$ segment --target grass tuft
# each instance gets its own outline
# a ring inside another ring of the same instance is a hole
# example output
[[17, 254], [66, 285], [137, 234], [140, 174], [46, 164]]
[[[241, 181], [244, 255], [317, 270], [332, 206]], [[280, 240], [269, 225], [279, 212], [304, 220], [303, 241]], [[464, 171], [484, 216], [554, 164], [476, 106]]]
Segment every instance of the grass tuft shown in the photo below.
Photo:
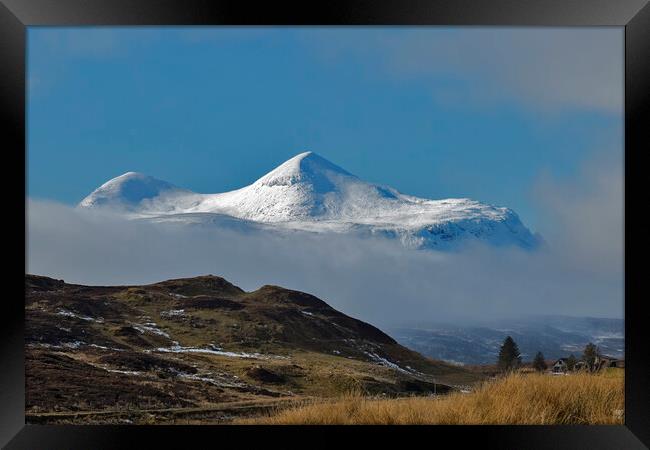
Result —
[[335, 400], [323, 401], [275, 412], [268, 416], [244, 420], [240, 423], [257, 424], [623, 424], [624, 381], [622, 369], [599, 374], [578, 373], [564, 376], [553, 376], [546, 374], [514, 374], [481, 384], [471, 393], [455, 393], [438, 397], [424, 397], [393, 399], [370, 398], [354, 392]]

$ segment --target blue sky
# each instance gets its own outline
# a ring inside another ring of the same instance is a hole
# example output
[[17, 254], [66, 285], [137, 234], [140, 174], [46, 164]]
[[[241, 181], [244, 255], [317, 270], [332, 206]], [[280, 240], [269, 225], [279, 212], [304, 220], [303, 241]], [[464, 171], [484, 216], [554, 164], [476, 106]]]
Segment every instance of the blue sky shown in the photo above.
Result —
[[533, 198], [535, 184], [544, 176], [566, 181], [575, 178], [585, 163], [603, 153], [622, 158], [623, 102], [623, 33], [621, 28], [566, 29], [464, 28], [52, 28], [31, 28], [28, 32], [28, 196], [74, 204], [104, 182], [127, 171], [139, 171], [199, 192], [221, 192], [246, 185], [297, 153], [310, 149], [366, 180], [388, 184], [405, 193], [429, 198], [466, 197], [513, 208], [535, 230], [541, 213]]

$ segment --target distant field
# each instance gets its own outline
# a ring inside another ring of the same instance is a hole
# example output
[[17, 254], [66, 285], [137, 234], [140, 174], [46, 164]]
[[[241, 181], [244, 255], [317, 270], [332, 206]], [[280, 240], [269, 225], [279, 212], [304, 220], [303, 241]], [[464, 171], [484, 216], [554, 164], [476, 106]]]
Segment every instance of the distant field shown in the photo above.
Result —
[[397, 399], [381, 399], [351, 394], [337, 400], [315, 402], [309, 405], [288, 409], [254, 419], [241, 420], [241, 423], [282, 424], [624, 424], [624, 369], [609, 369], [601, 374], [574, 374], [563, 376], [554, 376], [547, 374], [514, 374], [507, 377], [483, 383], [470, 393], [454, 393], [439, 397], [417, 397]]

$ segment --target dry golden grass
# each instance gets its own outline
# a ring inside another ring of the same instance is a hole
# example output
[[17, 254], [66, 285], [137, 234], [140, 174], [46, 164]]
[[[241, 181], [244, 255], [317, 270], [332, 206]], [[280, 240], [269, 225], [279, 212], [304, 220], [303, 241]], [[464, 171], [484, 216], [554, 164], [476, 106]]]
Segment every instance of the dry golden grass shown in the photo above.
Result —
[[546, 374], [513, 374], [507, 377], [484, 383], [470, 393], [454, 393], [441, 397], [389, 399], [377, 399], [350, 394], [336, 400], [319, 402], [278, 412], [269, 416], [246, 420], [240, 423], [269, 424], [623, 424], [624, 392], [623, 369], [599, 374], [573, 374], [565, 376], [553, 376]]

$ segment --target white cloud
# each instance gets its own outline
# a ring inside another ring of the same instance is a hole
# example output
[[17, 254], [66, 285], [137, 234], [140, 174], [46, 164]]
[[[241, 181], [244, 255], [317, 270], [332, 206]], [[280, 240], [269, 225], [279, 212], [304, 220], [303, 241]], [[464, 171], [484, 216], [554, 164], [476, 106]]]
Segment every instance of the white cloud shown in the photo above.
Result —
[[470, 105], [487, 107], [505, 101], [515, 101], [536, 111], [553, 112], [579, 108], [622, 115], [623, 110], [624, 50], [623, 27], [582, 28], [446, 27], [292, 27], [200, 27], [146, 28], [94, 27], [90, 28], [38, 28], [29, 31], [30, 39], [44, 45], [52, 55], [69, 63], [77, 59], [114, 57], [135, 50], [147, 50], [154, 44], [170, 39], [189, 44], [230, 44], [277, 37], [279, 33], [297, 38], [321, 57], [321, 62], [337, 62], [346, 70], [348, 66], [363, 63], [369, 71], [406, 82], [415, 78], [430, 83], [432, 96], [448, 105]]
[[595, 163], [585, 167], [583, 179], [568, 185], [545, 180], [538, 185], [539, 198], [546, 204], [549, 223], [558, 225], [547, 229], [549, 246], [537, 252], [477, 247], [463, 253], [445, 253], [407, 250], [395, 242], [333, 235], [323, 236], [296, 234], [284, 236], [202, 228], [180, 228], [176, 226], [129, 222], [114, 217], [79, 211], [59, 204], [30, 200], [28, 206], [28, 271], [78, 283], [95, 284], [139, 284], [210, 273], [221, 276], [247, 290], [254, 290], [264, 284], [274, 284], [315, 294], [346, 313], [381, 326], [404, 320], [452, 320], [498, 318], [522, 314], [548, 313], [621, 317], [623, 308], [622, 205], [620, 168], [609, 171]]
[[548, 240], [554, 247], [571, 249], [565, 255], [566, 262], [597, 273], [608, 272], [618, 274], [622, 279], [623, 271], [624, 245], [624, 177], [622, 152], [600, 152], [583, 166], [575, 178], [570, 181], [560, 181], [547, 174], [541, 177], [534, 186], [534, 194], [545, 214], [541, 225]]
[[569, 109], [587, 109], [622, 115], [623, 107], [623, 47], [623, 29], [610, 27], [571, 29], [564, 28], [464, 27], [449, 28], [435, 27], [403, 28], [394, 27], [379, 29], [307, 29], [302, 32], [303, 39], [320, 50], [320, 55], [327, 61], [344, 62], [346, 58], [357, 59], [371, 57], [379, 61], [378, 70], [389, 76], [407, 80], [411, 78], [429, 81], [434, 97], [451, 104], [487, 106], [506, 101], [515, 101], [536, 111], [553, 112]]
[[[550, 246], [537, 253], [479, 248], [460, 254], [409, 251], [395, 243], [338, 236], [321, 237], [302, 235], [284, 238], [273, 235], [254, 235], [225, 230], [185, 229], [130, 222], [107, 216], [91, 215], [57, 204], [32, 200], [28, 203], [28, 271], [74, 282], [92, 284], [136, 284], [210, 273], [222, 276], [250, 291], [264, 284], [276, 284], [313, 293], [343, 311], [376, 324], [426, 317], [431, 319], [500, 317], [509, 313], [551, 313], [622, 316], [623, 289], [622, 160], [605, 158], [585, 165], [581, 178], [568, 183], [544, 177], [536, 186], [537, 198], [544, 207], [546, 222], [540, 229]], [[301, 29], [298, 34], [326, 60], [373, 55], [380, 72], [392, 77], [430, 81], [433, 94], [439, 99], [485, 105], [513, 100], [539, 111], [561, 111], [579, 108], [622, 114], [622, 31], [618, 29], [569, 30], [547, 29], [388, 30]], [[81, 57], [116, 54], [129, 42], [118, 30], [101, 30], [83, 41], [70, 34], [53, 35], [52, 49]], [[214, 33], [205, 30], [196, 42], [214, 39]], [[447, 76], [459, 83], [440, 83]], [[36, 75], [30, 83], [43, 82]]]

